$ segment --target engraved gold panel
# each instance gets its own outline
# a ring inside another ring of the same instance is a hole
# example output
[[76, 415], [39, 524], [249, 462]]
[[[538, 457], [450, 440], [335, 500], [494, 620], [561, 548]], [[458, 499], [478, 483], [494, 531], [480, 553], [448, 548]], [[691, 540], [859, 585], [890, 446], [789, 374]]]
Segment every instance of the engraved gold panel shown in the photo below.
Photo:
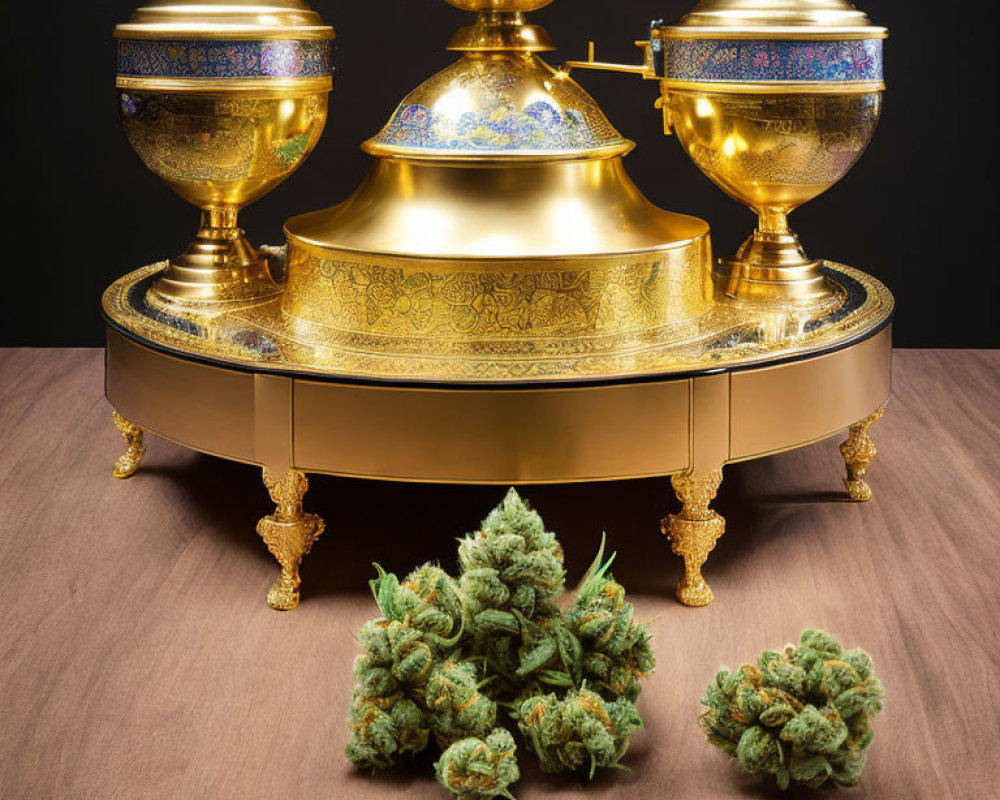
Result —
[[688, 458], [689, 381], [568, 389], [543, 389], [519, 391], [451, 390], [363, 387], [296, 380], [295, 385], [295, 467], [306, 472], [333, 472], [352, 476], [419, 481], [502, 484], [587, 481], [666, 474], [687, 468]]
[[253, 96], [214, 94], [131, 93], [123, 101], [123, 124], [129, 141], [146, 166], [186, 200], [204, 210], [240, 209], [272, 190], [301, 164], [317, 144], [327, 119], [328, 94], [286, 90], [257, 89]]
[[287, 315], [318, 327], [309, 330], [309, 339], [374, 353], [437, 354], [554, 355], [604, 351], [646, 343], [659, 329], [676, 327], [711, 310], [713, 289], [706, 265], [710, 262], [710, 246], [706, 236], [680, 248], [611, 258], [551, 259], [510, 264], [484, 260], [431, 260], [328, 252], [292, 245], [289, 256], [289, 276], [282, 307]]
[[731, 460], [748, 459], [831, 436], [869, 415], [885, 403], [891, 392], [891, 329], [887, 328], [867, 341], [838, 352], [790, 365], [781, 365], [733, 374], [731, 380]]

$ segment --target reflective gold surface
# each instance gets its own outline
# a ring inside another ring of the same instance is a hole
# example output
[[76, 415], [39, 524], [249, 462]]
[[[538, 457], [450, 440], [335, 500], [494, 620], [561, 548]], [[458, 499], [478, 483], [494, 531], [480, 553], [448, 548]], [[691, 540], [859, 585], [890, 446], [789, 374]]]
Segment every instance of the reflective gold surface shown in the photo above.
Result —
[[451, 5], [462, 10], [480, 12], [528, 12], [542, 8], [550, 4], [554, 0], [445, 0]]
[[292, 246], [425, 259], [460, 259], [508, 260], [511, 270], [521, 265], [522, 260], [621, 255], [671, 249], [693, 244], [710, 232], [707, 224], [699, 219], [666, 211], [650, 203], [629, 178], [619, 158], [513, 166], [496, 164], [471, 168], [398, 159], [377, 159], [362, 185], [348, 200], [334, 207], [292, 218], [284, 227]]
[[707, 268], [711, 258], [707, 235], [687, 245], [645, 254], [528, 261], [515, 265], [496, 261], [464, 259], [452, 261], [372, 256], [292, 246], [282, 308], [297, 338], [382, 356], [499, 358], [503, 359], [566, 356], [621, 351], [689, 331], [691, 322], [713, 309], [713, 289]]
[[[496, 484], [566, 482], [635, 478], [687, 472], [700, 475], [747, 456], [746, 442], [766, 443], [766, 453], [791, 449], [834, 435], [880, 408], [888, 400], [891, 335], [889, 329], [837, 351], [786, 362], [774, 360], [743, 369], [705, 365], [701, 374], [664, 374], [639, 382], [589, 382], [581, 380], [558, 386], [507, 383], [470, 387], [455, 381], [427, 387], [392, 381], [344, 382], [333, 376], [309, 376], [274, 361], [249, 368], [230, 361], [205, 362], [193, 354], [171, 355], [134, 342], [111, 330], [108, 337], [107, 396], [113, 406], [149, 432], [212, 455], [264, 465], [281, 474], [289, 470], [388, 480]], [[715, 417], [728, 418], [732, 407], [732, 449], [709, 423]], [[817, 387], [816, 375], [828, 373], [839, 379]]]
[[729, 36], [743, 35], [756, 38], [761, 35], [783, 36], [793, 33], [802, 39], [835, 36], [842, 39], [853, 35], [869, 37], [873, 34], [884, 34], [885, 29], [871, 26], [867, 16], [856, 8], [847, 0], [701, 0], [694, 10], [681, 20], [685, 36], [713, 36], [723, 33]]
[[819, 269], [820, 262], [809, 259], [788, 225], [787, 216], [794, 209], [828, 189], [851, 169], [868, 145], [881, 113], [881, 94], [876, 92], [819, 93], [813, 94], [725, 93], [703, 90], [678, 90], [665, 83], [663, 88], [673, 129], [687, 152], [703, 172], [732, 197], [749, 206], [759, 215], [758, 227], [733, 258], [723, 260], [721, 267], [730, 296], [765, 303], [822, 303], [831, 299], [831, 292]]
[[[869, 336], [886, 325], [893, 312], [893, 299], [882, 284], [857, 270], [826, 262], [823, 268], [837, 287], [841, 303], [835, 309], [768, 311], [718, 297], [709, 312], [688, 321], [648, 331], [645, 336], [633, 336], [626, 347], [613, 336], [600, 338], [534, 336], [537, 347], [508, 347], [499, 339], [480, 349], [467, 346], [403, 352], [394, 347], [384, 351], [332, 337], [328, 329], [316, 330], [282, 311], [279, 297], [256, 304], [209, 307], [193, 313], [160, 309], [145, 302], [146, 288], [164, 269], [163, 263], [137, 271], [115, 283], [104, 295], [104, 309], [111, 323], [156, 345], [190, 355], [224, 360], [227, 364], [257, 367], [273, 364], [298, 374], [370, 379], [471, 382], [539, 381], [546, 382], [665, 375], [688, 371], [741, 368], [785, 357], [799, 357]], [[373, 302], [392, 286], [389, 280], [372, 293]]]
[[171, 268], [154, 289], [164, 301], [239, 301], [273, 294], [278, 290], [269, 274], [266, 262], [246, 241], [236, 222], [237, 211], [270, 191], [295, 170], [315, 147], [327, 117], [327, 95], [294, 93], [265, 96], [153, 93], [128, 95], [123, 101], [123, 122], [128, 139], [147, 167], [189, 202], [204, 210], [199, 233], [183, 255], [171, 261]]
[[195, 34], [200, 39], [259, 39], [263, 38], [280, 39], [292, 36], [297, 39], [334, 39], [334, 29], [323, 23], [319, 15], [303, 0], [183, 0], [155, 0], [151, 4], [141, 7], [134, 12], [129, 22], [117, 26], [115, 34], [119, 38], [183, 39]]
[[[464, 57], [425, 81], [405, 97], [384, 130], [361, 146], [368, 152], [378, 157], [403, 157], [413, 160], [501, 162], [512, 167], [523, 161], [574, 160], [622, 155], [632, 150], [634, 143], [622, 137], [606, 118], [594, 99], [565, 72], [553, 69], [532, 52], [525, 52], [518, 43], [505, 52], [466, 52]], [[540, 108], [552, 113], [570, 114], [579, 120], [580, 143], [576, 146], [546, 141], [544, 126], [528, 127], [537, 121], [530, 113]], [[420, 144], [395, 142], [391, 132], [409, 126], [398, 118], [407, 108], [425, 109], [430, 118], [426, 133], [433, 137], [428, 141], [422, 134]], [[470, 118], [476, 121], [475, 129], [468, 130]]]
[[527, 24], [521, 13], [483, 12], [478, 15], [474, 25], [463, 27], [454, 33], [446, 49], [467, 52], [498, 52], [503, 51], [542, 52], [556, 49], [544, 28]]
[[891, 394], [892, 341], [888, 331], [884, 331], [851, 347], [851, 358], [840, 358], [838, 353], [804, 361], [793, 372], [780, 365], [733, 373], [730, 377], [730, 437], [727, 461], [745, 461], [784, 451], [789, 448], [789, 442], [806, 443], [830, 437], [881, 407]]
[[273, 189], [301, 164], [315, 145], [326, 122], [328, 92], [332, 89], [330, 44], [335, 32], [302, 0], [156, 0], [136, 10], [129, 21], [115, 28], [118, 45], [118, 84], [123, 122], [128, 139], [147, 167], [203, 213], [198, 234], [151, 291], [151, 299], [163, 305], [208, 304], [255, 301], [278, 292], [265, 258], [248, 243], [237, 223], [237, 211]]
[[366, 180], [349, 199], [332, 208], [296, 217], [286, 224], [289, 251], [287, 284], [281, 300], [285, 323], [296, 340], [354, 352], [366, 359], [446, 360], [450, 367], [464, 357], [474, 360], [461, 370], [480, 370], [493, 358], [502, 372], [514, 361], [614, 354], [685, 336], [691, 323], [714, 308], [709, 228], [703, 221], [658, 209], [643, 196], [627, 175], [620, 158], [634, 146], [613, 128], [591, 97], [564, 72], [553, 70], [531, 51], [539, 49], [511, 32], [528, 30], [518, 9], [481, 12], [474, 27], [457, 38], [463, 57], [407, 95], [382, 131], [362, 146], [377, 157]]

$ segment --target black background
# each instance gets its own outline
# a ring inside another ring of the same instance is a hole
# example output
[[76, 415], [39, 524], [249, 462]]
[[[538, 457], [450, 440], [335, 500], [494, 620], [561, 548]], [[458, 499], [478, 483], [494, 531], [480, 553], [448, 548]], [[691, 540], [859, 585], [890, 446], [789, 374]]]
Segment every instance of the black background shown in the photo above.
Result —
[[[104, 0], [100, 3], [16, 4], [6, 9], [4, 126], [8, 135], [4, 174], [5, 224], [0, 345], [94, 346], [102, 343], [99, 303], [102, 289], [123, 272], [180, 252], [194, 231], [198, 214], [145, 169], [121, 133], [114, 79], [113, 25], [127, 19], [139, 0]], [[886, 58], [888, 92], [883, 120], [867, 153], [842, 182], [795, 213], [791, 221], [811, 254], [860, 267], [886, 282], [898, 298], [896, 345], [907, 347], [997, 347], [994, 223], [995, 142], [988, 119], [997, 96], [988, 26], [956, 26], [953, 5], [942, 3], [870, 0], [860, 4], [876, 23], [890, 27]], [[338, 31], [338, 71], [329, 124], [319, 146], [299, 172], [243, 213], [241, 220], [254, 243], [281, 242], [281, 223], [291, 215], [334, 204], [348, 195], [365, 174], [370, 160], [356, 146], [378, 131], [400, 100], [424, 79], [457, 58], [442, 48], [449, 35], [469, 17], [438, 0], [353, 1], [314, 0], [313, 5]], [[652, 109], [658, 86], [630, 75], [578, 72], [574, 76], [593, 94], [615, 126], [639, 145], [625, 163], [640, 188], [657, 204], [709, 220], [717, 254], [731, 253], [753, 227], [752, 213], [725, 196], [693, 167], [674, 139], [661, 136], [659, 114]], [[531, 17], [546, 27], [561, 50], [545, 56], [552, 63], [585, 56], [587, 39], [595, 39], [601, 60], [637, 61], [634, 39], [642, 38], [651, 17], [679, 18], [694, 0], [559, 0]]]

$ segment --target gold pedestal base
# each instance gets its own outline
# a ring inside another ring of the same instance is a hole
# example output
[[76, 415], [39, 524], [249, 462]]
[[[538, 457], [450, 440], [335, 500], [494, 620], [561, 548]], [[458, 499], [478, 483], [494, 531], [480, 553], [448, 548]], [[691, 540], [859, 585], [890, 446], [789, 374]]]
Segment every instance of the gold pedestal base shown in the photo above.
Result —
[[244, 303], [264, 300], [277, 294], [281, 289], [272, 278], [266, 258], [250, 245], [243, 232], [236, 224], [235, 212], [203, 212], [202, 226], [183, 254], [170, 260], [166, 269], [149, 290], [148, 299], [154, 304], [173, 306], [195, 305], [204, 307], [219, 303]]
[[822, 260], [808, 259], [796, 235], [790, 231], [775, 233], [757, 230], [742, 245], [735, 256], [720, 259], [715, 267], [718, 284], [730, 298], [754, 303], [762, 307], [792, 307], [817, 312], [838, 303], [837, 285], [822, 274]]

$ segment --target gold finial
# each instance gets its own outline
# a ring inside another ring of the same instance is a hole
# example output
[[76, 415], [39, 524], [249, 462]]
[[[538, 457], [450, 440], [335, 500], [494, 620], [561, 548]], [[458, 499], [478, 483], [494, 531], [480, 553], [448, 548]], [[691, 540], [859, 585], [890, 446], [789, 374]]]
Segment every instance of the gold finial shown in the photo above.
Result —
[[553, 0], [445, 0], [450, 4], [459, 9], [476, 12], [524, 13], [537, 10], [553, 2]]
[[457, 31], [449, 42], [447, 49], [465, 52], [500, 52], [507, 51], [536, 52], [549, 51], [555, 49], [550, 38], [543, 28], [525, 23], [524, 13], [536, 10], [549, 4], [553, 0], [445, 0], [459, 9], [477, 12], [476, 22]]

